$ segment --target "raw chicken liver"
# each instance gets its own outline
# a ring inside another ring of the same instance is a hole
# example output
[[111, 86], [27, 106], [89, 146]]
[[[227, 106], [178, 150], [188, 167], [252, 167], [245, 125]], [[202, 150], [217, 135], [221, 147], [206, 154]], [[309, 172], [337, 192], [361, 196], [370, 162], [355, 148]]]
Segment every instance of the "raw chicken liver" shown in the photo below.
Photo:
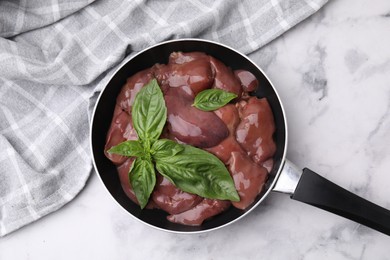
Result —
[[117, 105], [130, 114], [131, 113], [131, 109], [136, 95], [142, 87], [150, 81], [153, 77], [153, 75], [151, 69], [148, 69], [141, 71], [128, 78], [126, 83], [122, 88], [117, 98]]
[[[120, 182], [124, 192], [133, 202], [138, 204], [137, 200], [129, 180], [129, 171], [134, 159], [108, 153], [108, 149], [126, 140], [137, 140], [138, 136], [133, 127], [131, 112], [135, 97], [139, 90], [152, 79], [156, 78], [163, 92], [167, 110], [167, 122], [160, 138], [168, 138], [177, 142], [189, 144], [204, 149], [218, 157], [225, 164], [233, 179], [240, 198], [240, 202], [234, 202], [203, 198], [181, 191], [164, 177], [157, 172], [157, 182], [146, 208], [159, 208], [170, 214], [167, 219], [172, 222], [185, 225], [200, 225], [206, 220], [226, 210], [232, 205], [239, 209], [245, 209], [251, 205], [262, 190], [268, 174], [273, 165], [273, 155], [276, 149], [273, 137], [275, 129], [274, 121], [271, 109], [266, 99], [258, 99], [248, 94], [258, 88], [258, 80], [251, 72], [243, 70], [233, 70], [215, 58], [201, 52], [173, 52], [169, 57], [169, 64], [156, 64], [150, 68], [140, 71], [129, 78], [117, 97], [117, 101], [111, 125], [106, 137], [105, 154], [116, 166], [118, 171]], [[195, 97], [199, 92], [211, 88], [216, 88], [235, 93], [239, 96], [229, 104], [224, 106], [213, 112], [202, 111], [192, 106]]]
[[232, 70], [220, 61], [212, 57], [211, 56], [210, 61], [211, 65], [215, 73], [215, 76], [213, 88], [221, 89], [235, 94], [239, 97], [241, 97], [242, 91], [241, 83], [240, 82], [234, 74]]
[[255, 97], [250, 97], [246, 103], [245, 101], [238, 103], [241, 121], [237, 127], [236, 134], [237, 140], [242, 147], [246, 150], [249, 156], [256, 162], [260, 164], [273, 156], [276, 150], [276, 146], [273, 137], [275, 130], [275, 126], [272, 111], [266, 99], [265, 98], [259, 99]]
[[181, 224], [185, 225], [198, 226], [202, 224], [204, 220], [219, 214], [229, 208], [232, 202], [228, 201], [209, 199], [204, 199], [198, 204], [189, 210], [182, 213], [168, 216], [168, 220], [172, 222]]
[[212, 112], [208, 112], [202, 111], [192, 106], [193, 102], [193, 96], [180, 87], [176, 87], [174, 88], [170, 88], [165, 96], [164, 96], [167, 108], [167, 116], [168, 128], [171, 135], [180, 141], [197, 147], [204, 148], [215, 146], [227, 137], [229, 133], [227, 127], [219, 117]]
[[205, 149], [216, 156], [223, 162], [227, 164], [230, 159], [232, 152], [244, 152], [244, 151], [236, 140], [235, 135], [236, 128], [240, 122], [240, 120], [237, 108], [233, 104], [229, 104], [215, 111], [215, 113], [226, 125], [229, 131], [229, 136], [217, 145], [213, 147]]
[[256, 197], [261, 191], [266, 180], [268, 174], [266, 169], [252, 161], [249, 157], [242, 153], [237, 152], [233, 152], [231, 158], [229, 162], [229, 170], [233, 178], [235, 185], [240, 197], [240, 202], [233, 202], [233, 206], [234, 206], [240, 209], [245, 209], [254, 201]]
[[188, 86], [196, 96], [200, 91], [210, 88], [214, 80], [214, 76], [210, 64], [208, 56], [204, 55], [199, 55], [199, 53], [190, 54], [190, 53], [186, 55], [181, 54], [177, 54], [176, 57], [172, 53], [170, 60], [172, 63], [165, 65], [158, 64], [154, 66], [154, 74], [160, 85], [164, 91], [169, 87], [173, 88], [177, 87]]
[[244, 92], [251, 92], [257, 89], [258, 85], [258, 81], [256, 77], [250, 72], [245, 70], [238, 70], [234, 71], [235, 76], [240, 80], [242, 88], [243, 88]]
[[115, 106], [114, 116], [111, 125], [106, 137], [105, 154], [107, 158], [111, 160], [115, 164], [120, 164], [124, 162], [127, 158], [123, 156], [115, 154], [108, 153], [107, 150], [116, 145], [124, 141], [129, 140], [137, 140], [138, 138], [137, 134], [132, 124], [132, 119], [130, 115], [126, 112], [122, 110], [119, 106]]
[[152, 199], [157, 206], [170, 214], [177, 214], [186, 211], [195, 206], [203, 199], [196, 195], [187, 193], [182, 191], [176, 187], [167, 179], [159, 174], [157, 181], [157, 183], [152, 195]]

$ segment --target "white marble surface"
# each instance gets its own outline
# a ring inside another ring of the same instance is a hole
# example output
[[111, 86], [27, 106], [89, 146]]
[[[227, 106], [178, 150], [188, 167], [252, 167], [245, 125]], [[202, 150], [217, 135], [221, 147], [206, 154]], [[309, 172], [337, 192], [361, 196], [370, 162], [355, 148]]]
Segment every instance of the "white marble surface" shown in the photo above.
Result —
[[[287, 113], [289, 132], [288, 158], [299, 166], [311, 168], [331, 180], [382, 206], [390, 209], [389, 195], [390, 173], [390, 0], [331, 0], [322, 10], [251, 57], [264, 68], [280, 93]], [[324, 211], [290, 200], [288, 196], [280, 194], [271, 194], [264, 203], [243, 219], [223, 229], [198, 235], [177, 235], [155, 230], [142, 224], [130, 217], [111, 199], [96, 176], [92, 175], [84, 191], [72, 202], [60, 210], [0, 240], [0, 259], [231, 259], [390, 259], [390, 237]]]

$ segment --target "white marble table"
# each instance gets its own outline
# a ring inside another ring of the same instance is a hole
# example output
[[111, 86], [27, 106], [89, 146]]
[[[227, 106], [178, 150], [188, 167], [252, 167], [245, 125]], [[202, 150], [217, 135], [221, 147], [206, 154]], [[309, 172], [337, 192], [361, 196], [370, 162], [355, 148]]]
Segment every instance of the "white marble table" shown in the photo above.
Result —
[[[276, 86], [284, 103], [288, 118], [289, 134], [288, 158], [300, 167], [309, 167], [342, 186], [390, 210], [390, 14], [390, 1], [386, 0], [333, 0], [319, 12], [251, 57], [262, 66]], [[136, 221], [114, 203], [96, 176], [92, 175], [84, 191], [72, 202], [60, 210], [0, 240], [0, 259], [210, 259], [390, 259], [390, 237], [332, 214], [292, 200], [287, 195], [271, 194], [264, 203], [243, 219], [223, 229], [198, 235], [177, 235], [155, 230]]]

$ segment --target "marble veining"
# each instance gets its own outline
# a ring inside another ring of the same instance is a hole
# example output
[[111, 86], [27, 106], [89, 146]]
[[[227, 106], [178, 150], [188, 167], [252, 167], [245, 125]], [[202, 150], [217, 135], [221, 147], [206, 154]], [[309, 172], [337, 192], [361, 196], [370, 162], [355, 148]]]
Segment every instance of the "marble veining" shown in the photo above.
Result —
[[[276, 87], [285, 107], [289, 131], [288, 158], [301, 168], [307, 167], [336, 183], [390, 210], [389, 190], [390, 178], [390, 18], [390, 2], [386, 0], [371, 1], [359, 0], [330, 0], [328, 4], [317, 13], [259, 51], [250, 54], [250, 58], [262, 67]], [[0, 259], [211, 259], [297, 259], [301, 260], [338, 259], [390, 259], [389, 251], [390, 237], [351, 221], [290, 199], [288, 195], [272, 193], [255, 209], [240, 221], [213, 232], [194, 235], [179, 235], [159, 231], [142, 224], [131, 217], [112, 200], [97, 177], [93, 175], [82, 193], [73, 201], [60, 210], [0, 240]]]
[[382, 15], [381, 16], [381, 17], [388, 18], [390, 17], [390, 10], [389, 12]]
[[367, 60], [368, 62], [368, 56], [364, 53], [356, 49], [351, 49], [347, 51], [344, 58], [345, 58], [345, 63], [351, 74], [356, 72]]
[[317, 45], [309, 49], [308, 54], [309, 59], [305, 65], [309, 67], [303, 74], [302, 79], [304, 87], [309, 88], [313, 91], [320, 94], [318, 100], [321, 100], [327, 96], [328, 92], [328, 84], [325, 70], [323, 66], [324, 60], [326, 57], [326, 48], [320, 45]]

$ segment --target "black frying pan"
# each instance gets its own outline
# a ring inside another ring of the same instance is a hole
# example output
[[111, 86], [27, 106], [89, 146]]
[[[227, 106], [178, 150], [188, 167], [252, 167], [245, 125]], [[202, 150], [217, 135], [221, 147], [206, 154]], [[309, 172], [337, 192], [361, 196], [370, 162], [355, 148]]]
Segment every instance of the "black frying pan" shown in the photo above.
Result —
[[[291, 194], [292, 199], [307, 203], [345, 217], [390, 235], [390, 211], [374, 204], [345, 190], [308, 169], [299, 170], [285, 158], [287, 147], [287, 128], [286, 119], [282, 104], [276, 90], [260, 68], [245, 56], [230, 48], [215, 42], [196, 39], [180, 39], [161, 43], [153, 46], [127, 59], [123, 66], [118, 69], [100, 95], [96, 105], [92, 119], [91, 132], [91, 145], [95, 170], [112, 197], [128, 212], [137, 219], [155, 228], [178, 233], [195, 233], [212, 230], [229, 224], [241, 218], [253, 209], [272, 191], [278, 191]], [[275, 139], [277, 148], [274, 158], [275, 163], [265, 188], [252, 205], [245, 210], [241, 210], [231, 207], [225, 212], [206, 221], [200, 226], [186, 226], [172, 223], [166, 220], [167, 213], [157, 209], [149, 210], [141, 210], [139, 206], [133, 203], [123, 192], [115, 166], [105, 157], [104, 152], [105, 138], [111, 122], [117, 96], [128, 77], [157, 63], [167, 63], [169, 54], [175, 51], [189, 52], [196, 51], [204, 52], [220, 60], [233, 69], [243, 69], [251, 72], [258, 78], [260, 87], [255, 94], [260, 98], [266, 97], [273, 111], [276, 127]]]

